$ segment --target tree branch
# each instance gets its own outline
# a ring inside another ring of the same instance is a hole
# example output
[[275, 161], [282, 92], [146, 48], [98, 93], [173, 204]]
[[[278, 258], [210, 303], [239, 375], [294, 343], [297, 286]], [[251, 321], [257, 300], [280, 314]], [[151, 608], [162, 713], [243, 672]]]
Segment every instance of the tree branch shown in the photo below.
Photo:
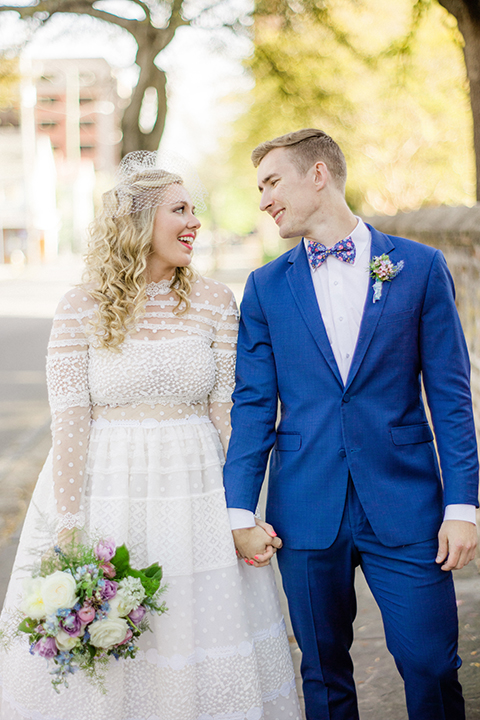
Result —
[[146, 3], [141, 0], [131, 0], [131, 2], [133, 2], [139, 6], [145, 13], [147, 21], [148, 19], [149, 24], [151, 24], [151, 12], [149, 7]]
[[63, 2], [44, 0], [44, 2], [40, 2], [35, 5], [21, 6], [1, 6], [0, 11], [4, 12], [9, 11], [17, 12], [22, 19], [33, 17], [40, 13], [47, 13], [49, 17], [57, 13], [68, 14], [82, 14], [89, 15], [103, 21], [115, 24], [125, 29], [134, 34], [134, 27], [139, 21], [132, 19], [123, 18], [104, 11], [93, 8], [92, 4], [83, 0], [75, 0], [71, 1], [67, 0]]
[[465, 15], [469, 15], [473, 22], [480, 22], [480, 3], [476, 0], [438, 0], [439, 4], [444, 7], [447, 11], [455, 17], [459, 23], [464, 21]]
[[94, 8], [90, 3], [81, 1], [77, 2], [74, 0], [71, 2], [63, 2], [61, 7], [54, 9], [51, 14], [58, 13], [86, 14], [103, 21], [117, 25], [128, 31], [133, 35], [135, 35], [135, 27], [139, 24], [139, 20], [124, 18], [120, 16], [114, 15], [108, 12]]
[[178, 27], [190, 25], [190, 21], [185, 19], [182, 15], [183, 6], [184, 0], [174, 0], [172, 4], [172, 9], [170, 17], [168, 24], [168, 28], [172, 28], [174, 33]]

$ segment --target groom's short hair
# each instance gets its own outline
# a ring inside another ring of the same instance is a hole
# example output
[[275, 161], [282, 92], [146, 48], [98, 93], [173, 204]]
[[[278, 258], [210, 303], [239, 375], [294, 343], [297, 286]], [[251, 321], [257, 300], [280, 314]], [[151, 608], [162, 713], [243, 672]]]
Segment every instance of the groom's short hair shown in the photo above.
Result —
[[336, 142], [326, 133], [317, 129], [303, 129], [298, 131], [286, 134], [260, 144], [253, 151], [251, 157], [254, 167], [258, 166], [265, 156], [272, 150], [278, 148], [287, 148], [299, 172], [305, 174], [315, 162], [321, 161], [326, 164], [338, 188], [344, 191], [347, 174], [347, 169], [344, 154]]

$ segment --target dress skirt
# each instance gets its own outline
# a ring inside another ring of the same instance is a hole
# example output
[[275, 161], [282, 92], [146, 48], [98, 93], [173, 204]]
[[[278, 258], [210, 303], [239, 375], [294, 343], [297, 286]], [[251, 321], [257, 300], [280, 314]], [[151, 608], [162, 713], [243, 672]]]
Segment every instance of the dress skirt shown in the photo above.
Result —
[[[0, 653], [2, 690], [1, 719], [6, 720], [258, 720], [301, 720], [289, 647], [271, 566], [257, 569], [237, 560], [226, 511], [222, 478], [223, 451], [216, 430], [207, 417], [192, 416], [179, 420], [110, 421], [100, 418], [92, 423], [83, 494], [87, 534], [91, 539], [110, 538], [129, 547], [132, 567], [144, 567], [157, 560], [164, 568], [166, 614], [149, 618], [153, 633], [145, 632], [139, 640], [140, 650], [134, 660], [109, 660], [104, 696], [79, 671], [57, 695], [52, 687], [46, 659], [29, 654], [27, 636], [11, 640], [8, 651]], [[12, 633], [22, 589], [22, 580], [43, 551], [52, 545], [55, 512], [51, 454], [41, 472], [26, 519], [2, 615], [2, 628], [7, 636]]]

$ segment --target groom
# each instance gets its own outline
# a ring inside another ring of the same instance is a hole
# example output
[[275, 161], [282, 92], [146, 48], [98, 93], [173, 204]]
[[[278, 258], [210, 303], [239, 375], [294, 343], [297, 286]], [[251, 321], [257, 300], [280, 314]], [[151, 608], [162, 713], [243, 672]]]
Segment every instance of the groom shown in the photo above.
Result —
[[[278, 558], [295, 634], [303, 654], [302, 667], [307, 720], [354, 720], [359, 717], [350, 654], [355, 613], [354, 570], [360, 565], [382, 613], [388, 647], [404, 679], [409, 720], [460, 720], [466, 717], [457, 671], [461, 663], [457, 653], [458, 624], [451, 570], [462, 567], [474, 557], [476, 542], [475, 507], [478, 503], [478, 464], [469, 383], [469, 359], [455, 304], [453, 284], [442, 253], [430, 247], [378, 232], [353, 215], [345, 201], [346, 160], [337, 144], [321, 130], [300, 130], [261, 144], [252, 154], [261, 194], [260, 209], [271, 214], [282, 238], [304, 237], [294, 249], [250, 274], [243, 299], [232, 422], [234, 426], [224, 473], [227, 501], [238, 554], [254, 565], [264, 564], [282, 542], [255, 524], [253, 518], [271, 449], [267, 518], [284, 542]], [[426, 392], [436, 438], [441, 473], [422, 397], [421, 379]], [[375, 277], [369, 277], [372, 259], [379, 257]], [[277, 426], [278, 402], [282, 413]]]

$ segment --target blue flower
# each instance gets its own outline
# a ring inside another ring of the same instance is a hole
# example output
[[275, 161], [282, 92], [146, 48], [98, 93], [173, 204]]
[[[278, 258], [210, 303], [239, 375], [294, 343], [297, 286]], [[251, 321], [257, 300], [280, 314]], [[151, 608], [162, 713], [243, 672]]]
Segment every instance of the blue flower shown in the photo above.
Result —
[[56, 611], [56, 614], [58, 617], [65, 618], [70, 614], [71, 610], [70, 608], [61, 608]]

